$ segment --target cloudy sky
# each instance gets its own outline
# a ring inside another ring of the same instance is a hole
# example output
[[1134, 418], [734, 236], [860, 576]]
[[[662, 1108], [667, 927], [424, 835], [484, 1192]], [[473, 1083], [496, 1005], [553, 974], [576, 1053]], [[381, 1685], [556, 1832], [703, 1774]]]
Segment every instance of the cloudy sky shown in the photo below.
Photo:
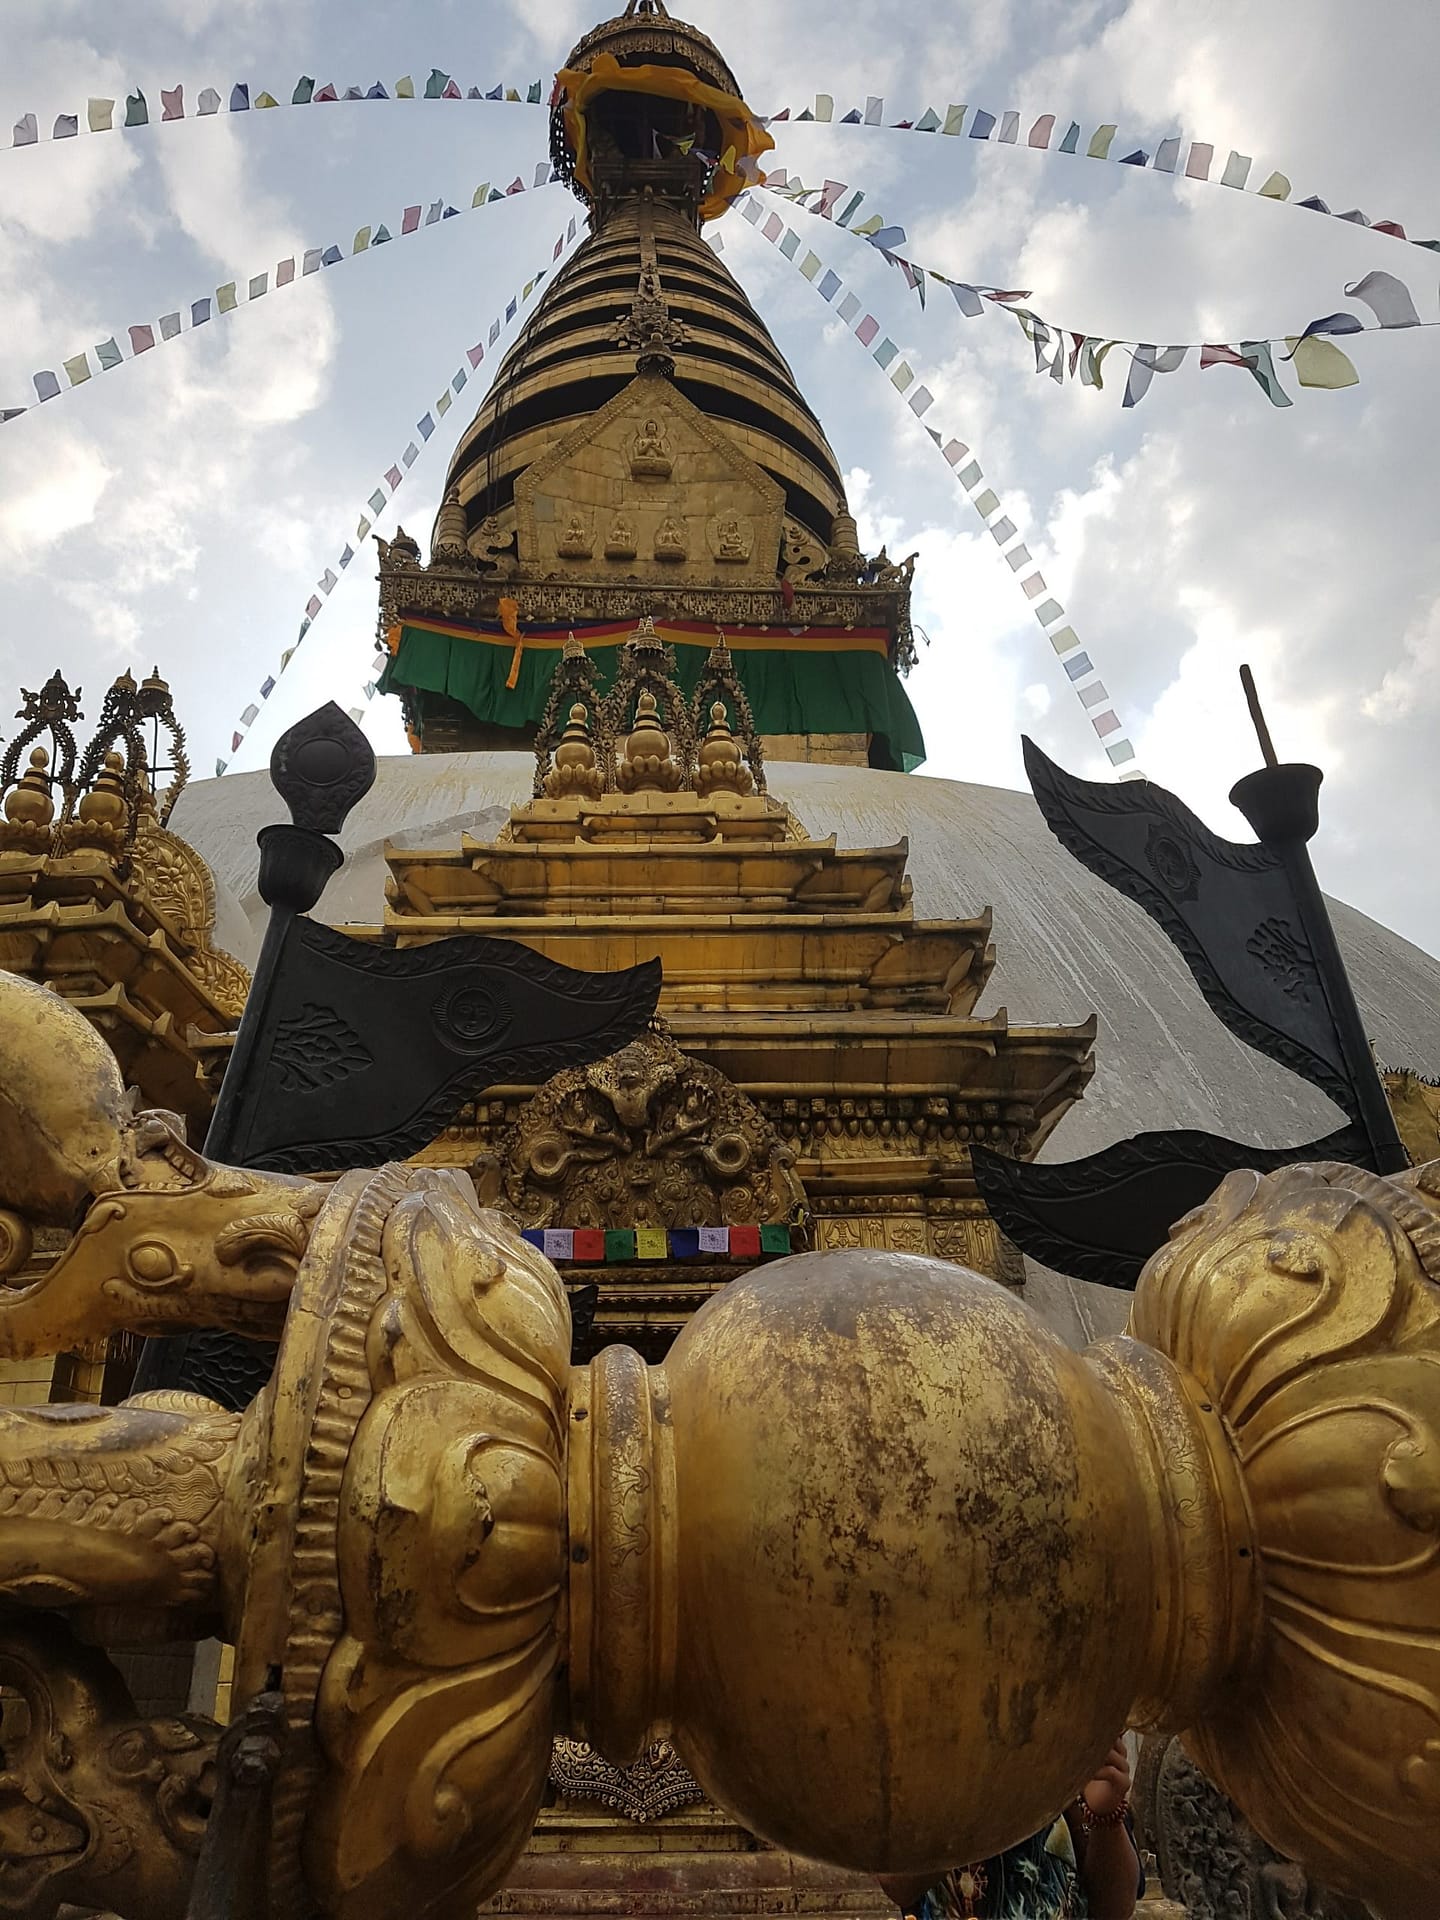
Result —
[[[872, 250], [799, 214], [792, 223], [860, 293], [938, 397], [932, 420], [972, 445], [1104, 676], [1147, 772], [1182, 793], [1221, 832], [1246, 835], [1224, 795], [1257, 761], [1235, 668], [1254, 663], [1281, 753], [1327, 769], [1318, 865], [1328, 889], [1439, 953], [1440, 541], [1433, 501], [1440, 429], [1439, 330], [1392, 332], [1348, 343], [1362, 384], [1273, 409], [1247, 373], [1189, 363], [1122, 412], [1123, 365], [1102, 394], [1041, 379], [1017, 326], [998, 311], [968, 322], [942, 297], [925, 312]], [[0, 428], [0, 697], [59, 666], [84, 685], [89, 714], [122, 666], [166, 672], [204, 770], [295, 634], [314, 585], [353, 534], [366, 499], [511, 292], [546, 262], [575, 205], [558, 186], [453, 220], [284, 288]], [[1440, 237], [1440, 134], [1430, 94], [1440, 55], [1440, 15], [1424, 0], [1360, 9], [1331, 0], [972, 0], [930, 9], [841, 9], [813, 0], [690, 0], [690, 15], [721, 43], [757, 112], [884, 94], [890, 121], [954, 103], [1120, 125], [1116, 154], [1177, 134], [1254, 156], [1253, 182], [1279, 167], [1305, 193]], [[531, 176], [545, 152], [546, 115], [527, 106], [414, 102], [225, 115], [0, 153], [0, 408], [33, 400], [32, 373], [301, 253], [440, 198], [467, 209], [478, 182]], [[847, 180], [910, 234], [911, 256], [962, 279], [1032, 290], [1035, 309], [1078, 331], [1165, 343], [1281, 336], [1351, 301], [1343, 288], [1376, 267], [1404, 279], [1424, 320], [1439, 319], [1440, 256], [1255, 196], [1054, 154], [879, 129], [779, 127], [776, 160], [806, 179]], [[1022, 728], [1077, 772], [1110, 771], [1013, 576], [896, 392], [787, 264], [734, 215], [724, 223], [725, 258], [764, 313], [831, 437], [868, 541], [921, 555], [916, 613], [930, 640], [910, 684], [938, 776], [1019, 787]], [[158, 120], [161, 86], [267, 89], [287, 103], [298, 75], [365, 87], [442, 67], [467, 88], [548, 78], [596, 11], [576, 0], [426, 0], [401, 8], [350, 0], [4, 0], [0, 128], [32, 110], [46, 133], [57, 115], [142, 86]], [[234, 764], [261, 765], [276, 732], [324, 697], [359, 700], [375, 631], [373, 567], [363, 558], [346, 575]], [[427, 446], [379, 527], [428, 534], [449, 453], [482, 390], [473, 383]], [[376, 702], [366, 724], [381, 750], [404, 750], [395, 703]]]

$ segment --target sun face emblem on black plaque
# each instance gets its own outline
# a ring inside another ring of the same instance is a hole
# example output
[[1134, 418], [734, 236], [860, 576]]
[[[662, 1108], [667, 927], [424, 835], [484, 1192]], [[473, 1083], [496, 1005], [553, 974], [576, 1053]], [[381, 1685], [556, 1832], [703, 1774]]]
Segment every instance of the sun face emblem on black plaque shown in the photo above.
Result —
[[511, 1022], [511, 1009], [506, 998], [491, 985], [473, 981], [462, 981], [441, 992], [434, 1005], [433, 1016], [438, 1031], [447, 1044], [458, 1052], [475, 1052], [489, 1045]]
[[1177, 902], [1190, 902], [1197, 897], [1200, 872], [1192, 851], [1178, 836], [1157, 822], [1151, 827], [1145, 850], [1145, 856], [1153, 872], [1166, 892]]

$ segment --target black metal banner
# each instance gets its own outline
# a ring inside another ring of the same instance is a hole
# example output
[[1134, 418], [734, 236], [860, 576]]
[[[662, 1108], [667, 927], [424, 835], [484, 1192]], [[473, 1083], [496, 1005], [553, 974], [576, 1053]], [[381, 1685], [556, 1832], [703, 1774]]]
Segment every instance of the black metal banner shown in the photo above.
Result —
[[1295, 1148], [1263, 1149], [1191, 1129], [1143, 1133], [1076, 1161], [1027, 1165], [974, 1144], [971, 1151], [975, 1177], [987, 1207], [1004, 1233], [1031, 1258], [1059, 1272], [1112, 1287], [1134, 1289], [1146, 1261], [1165, 1243], [1174, 1224], [1209, 1199], [1228, 1172], [1248, 1168], [1264, 1173], [1301, 1161], [1338, 1161], [1370, 1167], [1374, 1164], [1363, 1127], [1351, 1126], [1311, 1144]]
[[1025, 762], [1035, 797], [1052, 831], [1070, 853], [1105, 882], [1141, 907], [1161, 927], [1185, 961], [1210, 1009], [1242, 1041], [1322, 1088], [1352, 1118], [1357, 1110], [1356, 1093], [1284, 853], [1275, 845], [1233, 843], [1212, 832], [1176, 796], [1150, 782], [1100, 783], [1081, 780], [1060, 769], [1027, 737], [1023, 742]]
[[405, 950], [360, 942], [305, 916], [291, 920], [256, 1036], [252, 1072], [238, 1099], [229, 1155], [236, 1164], [270, 1171], [309, 1172], [344, 1169], [407, 1156], [434, 1140], [466, 1100], [499, 1083], [535, 1083], [613, 1052], [642, 1033], [656, 1011], [662, 972], [659, 960], [607, 974], [567, 968], [514, 941], [464, 935]]

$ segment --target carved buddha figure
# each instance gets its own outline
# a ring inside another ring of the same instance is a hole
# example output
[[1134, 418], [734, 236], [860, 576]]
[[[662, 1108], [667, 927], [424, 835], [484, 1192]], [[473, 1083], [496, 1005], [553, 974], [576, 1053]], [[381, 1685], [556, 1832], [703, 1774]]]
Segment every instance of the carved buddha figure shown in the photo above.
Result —
[[558, 549], [562, 557], [578, 559], [589, 559], [593, 552], [593, 543], [583, 515], [574, 512], [569, 518], [567, 527]]
[[658, 528], [655, 539], [655, 558], [662, 561], [679, 562], [687, 559], [688, 549], [683, 528], [672, 516], [667, 515]]
[[738, 518], [728, 515], [719, 521], [716, 532], [716, 546], [717, 556], [722, 562], [746, 562], [750, 557], [750, 545], [746, 532]]
[[668, 479], [673, 471], [673, 465], [668, 438], [657, 418], [652, 417], [647, 419], [635, 435], [630, 463], [632, 475], [638, 478]]
[[630, 560], [636, 557], [636, 539], [633, 521], [622, 511], [615, 514], [606, 537], [605, 552], [607, 559]]

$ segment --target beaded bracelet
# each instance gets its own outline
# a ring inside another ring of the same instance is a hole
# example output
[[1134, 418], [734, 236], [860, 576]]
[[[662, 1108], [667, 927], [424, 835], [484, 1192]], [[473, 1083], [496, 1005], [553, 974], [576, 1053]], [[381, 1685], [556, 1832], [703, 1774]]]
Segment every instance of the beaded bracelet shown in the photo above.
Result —
[[1124, 1822], [1129, 1812], [1129, 1794], [1117, 1808], [1106, 1814], [1096, 1815], [1085, 1800], [1083, 1793], [1076, 1795], [1075, 1804], [1083, 1833], [1088, 1835], [1093, 1829], [1117, 1826]]

